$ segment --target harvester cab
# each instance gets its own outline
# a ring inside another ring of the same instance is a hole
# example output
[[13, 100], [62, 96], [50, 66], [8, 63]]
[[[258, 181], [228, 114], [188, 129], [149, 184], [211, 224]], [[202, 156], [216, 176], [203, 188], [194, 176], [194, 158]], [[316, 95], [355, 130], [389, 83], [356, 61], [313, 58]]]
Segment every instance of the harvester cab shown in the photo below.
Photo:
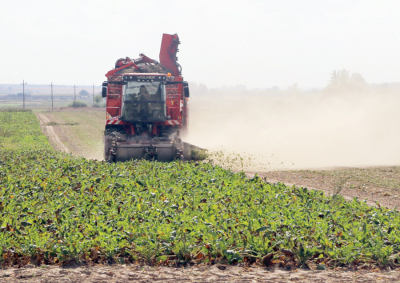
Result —
[[131, 123], [142, 122], [146, 122], [150, 123], [155, 122], [164, 122], [167, 120], [166, 109], [166, 91], [165, 89], [166, 75], [155, 74], [157, 75], [147, 74], [149, 75], [124, 75], [123, 80], [126, 83], [123, 88], [123, 98], [122, 111], [120, 119], [123, 121]]

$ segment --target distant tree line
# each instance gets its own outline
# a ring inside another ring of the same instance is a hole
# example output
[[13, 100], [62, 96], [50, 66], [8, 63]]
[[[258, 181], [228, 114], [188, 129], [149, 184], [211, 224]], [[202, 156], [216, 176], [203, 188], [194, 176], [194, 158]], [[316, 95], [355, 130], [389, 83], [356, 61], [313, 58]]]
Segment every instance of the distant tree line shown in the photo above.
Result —
[[333, 92], [354, 91], [363, 91], [367, 89], [368, 85], [367, 83], [360, 73], [352, 73], [345, 69], [340, 70], [334, 70], [331, 74], [328, 84], [325, 89], [326, 92]]
[[283, 94], [295, 95], [296, 94], [305, 92], [310, 93], [323, 93], [327, 94], [344, 93], [361, 93], [369, 91], [398, 92], [400, 91], [400, 82], [394, 83], [368, 84], [360, 73], [352, 72], [344, 68], [339, 70], [335, 70], [331, 73], [327, 84], [323, 89], [319, 88], [320, 89], [301, 90], [298, 83], [294, 83], [288, 86], [287, 89], [280, 90], [279, 87], [275, 86], [271, 88], [257, 89], [247, 89], [247, 85], [226, 86], [226, 85], [216, 88], [208, 88], [205, 84], [201, 83], [189, 82], [189, 88], [191, 93], [195, 95], [211, 95], [221, 93], [236, 93], [238, 94], [249, 91], [252, 93]]
[[207, 94], [208, 92], [208, 87], [204, 84], [202, 83], [198, 84], [194, 82], [189, 82], [189, 89], [191, 93], [196, 94]]

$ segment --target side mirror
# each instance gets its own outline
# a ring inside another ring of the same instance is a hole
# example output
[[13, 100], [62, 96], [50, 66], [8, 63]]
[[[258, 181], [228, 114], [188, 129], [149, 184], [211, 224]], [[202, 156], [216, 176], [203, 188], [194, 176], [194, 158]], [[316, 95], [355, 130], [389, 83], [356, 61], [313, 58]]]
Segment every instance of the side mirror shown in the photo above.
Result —
[[107, 95], [107, 92], [108, 82], [103, 82], [102, 87], [102, 96], [104, 99]]
[[183, 82], [184, 92], [184, 96], [186, 97], [190, 97], [189, 86], [188, 87], [188, 82]]

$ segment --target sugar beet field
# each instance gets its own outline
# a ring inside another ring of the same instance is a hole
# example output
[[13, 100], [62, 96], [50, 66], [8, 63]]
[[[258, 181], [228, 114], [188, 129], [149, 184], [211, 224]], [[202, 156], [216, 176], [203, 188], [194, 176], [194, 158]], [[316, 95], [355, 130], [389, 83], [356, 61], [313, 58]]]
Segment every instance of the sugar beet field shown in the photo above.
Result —
[[357, 199], [347, 201], [339, 195], [327, 196], [319, 191], [266, 183], [257, 176], [249, 180], [243, 172], [235, 173], [208, 162], [187, 163], [181, 162], [163, 163], [140, 161], [112, 164], [102, 161], [92, 160], [54, 151], [41, 131], [39, 123], [34, 114], [29, 112], [0, 112], [0, 263], [1, 267], [22, 266], [27, 264], [44, 265], [61, 265], [73, 262], [80, 264], [105, 263], [143, 263], [149, 265], [165, 265], [212, 264], [221, 263], [235, 265], [239, 264], [292, 268], [306, 267], [313, 264], [319, 269], [331, 269], [339, 266], [380, 267], [398, 267], [400, 254], [400, 215], [397, 211], [382, 207], [372, 207]]

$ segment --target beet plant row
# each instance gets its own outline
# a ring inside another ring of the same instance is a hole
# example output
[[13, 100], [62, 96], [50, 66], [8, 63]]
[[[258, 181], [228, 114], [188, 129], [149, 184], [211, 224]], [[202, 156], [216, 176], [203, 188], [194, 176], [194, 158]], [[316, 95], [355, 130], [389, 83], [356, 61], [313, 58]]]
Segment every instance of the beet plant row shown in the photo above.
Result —
[[[56, 152], [48, 148], [48, 143], [36, 134], [30, 138], [28, 128], [33, 129], [39, 126], [33, 113], [11, 113], [21, 118], [14, 117], [9, 121], [34, 120], [35, 124], [20, 125], [21, 142], [25, 147], [17, 150], [18, 140], [13, 134], [2, 140], [13, 139], [14, 149], [0, 148], [0, 259], [3, 266], [33, 262], [39, 264], [56, 264], [71, 261], [101, 262], [106, 261], [131, 262], [139, 260], [152, 264], [214, 262], [222, 261], [233, 264], [244, 261], [268, 265], [301, 266], [313, 261], [322, 268], [352, 264], [397, 265], [400, 249], [400, 218], [398, 212], [381, 207], [370, 207], [360, 200], [346, 201], [341, 196], [327, 197], [321, 192], [302, 188], [288, 187], [282, 184], [269, 184], [257, 177], [249, 179], [242, 173], [235, 173], [209, 163], [186, 163], [180, 162], [164, 163], [139, 161], [111, 164], [102, 161], [90, 160]], [[23, 134], [25, 126], [28, 134]]]

